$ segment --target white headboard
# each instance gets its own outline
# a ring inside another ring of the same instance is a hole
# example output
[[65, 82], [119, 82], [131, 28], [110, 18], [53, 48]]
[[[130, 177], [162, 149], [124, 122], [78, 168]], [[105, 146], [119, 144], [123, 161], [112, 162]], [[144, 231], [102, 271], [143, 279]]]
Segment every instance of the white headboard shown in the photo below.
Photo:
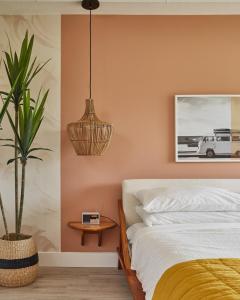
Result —
[[122, 192], [123, 208], [125, 213], [126, 221], [128, 226], [141, 221], [136, 213], [135, 208], [139, 203], [134, 194], [139, 190], [144, 189], [148, 189], [161, 187], [180, 186], [201, 185], [218, 187], [223, 188], [240, 193], [240, 179], [132, 179], [130, 180], [124, 180], [122, 184]]

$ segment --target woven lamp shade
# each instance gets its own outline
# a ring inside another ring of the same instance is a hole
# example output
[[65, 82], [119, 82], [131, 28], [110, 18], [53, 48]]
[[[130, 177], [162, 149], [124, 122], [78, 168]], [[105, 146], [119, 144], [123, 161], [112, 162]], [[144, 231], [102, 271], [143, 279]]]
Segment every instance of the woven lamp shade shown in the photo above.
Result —
[[111, 124], [100, 120], [97, 118], [94, 107], [94, 103], [92, 99], [87, 99], [86, 104], [85, 113], [79, 121], [72, 123], [68, 124], [67, 129], [69, 138], [74, 148], [77, 155], [86, 156], [95, 156], [102, 155], [108, 147], [111, 139], [113, 128]]

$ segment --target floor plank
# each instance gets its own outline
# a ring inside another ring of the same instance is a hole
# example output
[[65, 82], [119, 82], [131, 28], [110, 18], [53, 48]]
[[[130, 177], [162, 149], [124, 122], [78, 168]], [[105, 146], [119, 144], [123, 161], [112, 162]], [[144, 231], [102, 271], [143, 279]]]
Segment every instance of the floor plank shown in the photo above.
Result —
[[12, 289], [0, 287], [0, 299], [7, 300], [84, 300], [132, 300], [132, 297], [130, 293], [126, 279], [122, 271], [111, 268], [47, 268], [45, 267], [40, 269], [39, 279], [31, 285], [25, 287]]

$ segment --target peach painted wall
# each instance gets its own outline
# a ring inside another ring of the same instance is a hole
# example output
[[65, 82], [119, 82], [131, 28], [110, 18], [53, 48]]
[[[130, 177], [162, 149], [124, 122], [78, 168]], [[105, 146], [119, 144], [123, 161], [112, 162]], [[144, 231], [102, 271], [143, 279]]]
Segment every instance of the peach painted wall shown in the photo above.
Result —
[[84, 101], [88, 96], [88, 79], [87, 18], [83, 16], [62, 16], [62, 251], [114, 251], [118, 240], [118, 231], [109, 232], [104, 238], [104, 247], [97, 249], [95, 237], [91, 236], [87, 241], [88, 246], [81, 247], [78, 233], [68, 228], [66, 224], [70, 220], [79, 220], [82, 210], [98, 210], [103, 214], [117, 219], [117, 200], [121, 195], [121, 180], [129, 178], [240, 178], [240, 163], [174, 163], [174, 94], [203, 94], [220, 93], [240, 94], [240, 16], [96, 16], [94, 20], [94, 88], [93, 97], [96, 103], [96, 110], [100, 118], [113, 123], [115, 129], [111, 145], [104, 157], [76, 157], [66, 135], [66, 125], [71, 121], [79, 119], [84, 109]]

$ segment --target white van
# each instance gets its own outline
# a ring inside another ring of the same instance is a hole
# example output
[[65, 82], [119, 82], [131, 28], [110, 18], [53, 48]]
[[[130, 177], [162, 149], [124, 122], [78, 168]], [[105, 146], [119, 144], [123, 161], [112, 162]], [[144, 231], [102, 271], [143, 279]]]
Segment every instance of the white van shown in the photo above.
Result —
[[197, 154], [200, 157], [214, 158], [217, 156], [224, 157], [240, 157], [240, 136], [239, 131], [221, 130], [214, 130], [215, 135], [213, 136], [205, 136], [199, 141]]

